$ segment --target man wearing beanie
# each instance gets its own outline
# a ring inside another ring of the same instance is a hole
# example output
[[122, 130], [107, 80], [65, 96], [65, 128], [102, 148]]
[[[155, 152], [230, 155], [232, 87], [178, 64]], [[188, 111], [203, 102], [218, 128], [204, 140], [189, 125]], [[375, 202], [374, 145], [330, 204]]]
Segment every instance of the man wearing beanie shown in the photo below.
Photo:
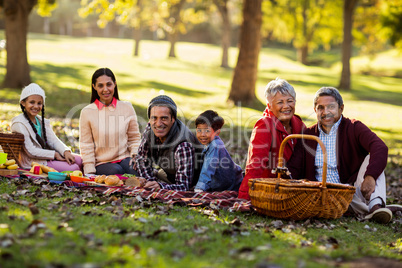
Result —
[[[191, 131], [177, 118], [177, 107], [174, 101], [169, 97], [165, 95], [161, 95], [152, 99], [149, 104], [147, 112], [149, 123], [144, 131], [137, 155], [134, 161], [134, 167], [141, 177], [145, 178], [147, 182], [144, 187], [156, 189], [165, 189], [181, 191], [187, 191], [197, 183], [200, 169], [202, 163], [196, 160], [201, 156], [202, 146]], [[159, 172], [155, 172], [154, 167], [160, 167]]]

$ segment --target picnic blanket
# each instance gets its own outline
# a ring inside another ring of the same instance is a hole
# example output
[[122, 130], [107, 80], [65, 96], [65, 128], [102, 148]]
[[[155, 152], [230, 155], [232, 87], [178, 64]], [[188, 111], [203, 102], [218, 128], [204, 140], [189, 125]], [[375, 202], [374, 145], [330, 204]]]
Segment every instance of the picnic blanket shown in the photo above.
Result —
[[[238, 193], [235, 191], [209, 192], [198, 193], [191, 191], [178, 191], [162, 189], [158, 190], [138, 187], [122, 186], [123, 187], [109, 186], [89, 186], [83, 183], [77, 183], [69, 180], [61, 182], [62, 181], [55, 181], [49, 180], [50, 183], [56, 183], [65, 185], [71, 187], [76, 187], [84, 191], [88, 189], [92, 189], [105, 195], [119, 194], [134, 197], [139, 197], [145, 200], [152, 201], [157, 201], [169, 204], [193, 206], [208, 207], [215, 209], [224, 209], [232, 212], [236, 211], [245, 212], [252, 211], [251, 202], [246, 200], [237, 198]], [[21, 176], [25, 177], [31, 180], [39, 180], [37, 179], [48, 180], [41, 177], [36, 176], [33, 174], [24, 174], [22, 175], [3, 176], [9, 178], [18, 178]]]

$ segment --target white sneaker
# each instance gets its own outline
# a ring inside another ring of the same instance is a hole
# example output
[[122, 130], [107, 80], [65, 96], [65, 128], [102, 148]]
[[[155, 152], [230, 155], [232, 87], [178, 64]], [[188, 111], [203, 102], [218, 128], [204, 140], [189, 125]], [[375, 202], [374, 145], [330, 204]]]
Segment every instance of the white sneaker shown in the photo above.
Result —
[[392, 219], [392, 213], [390, 209], [386, 208], [379, 208], [364, 217], [365, 220], [372, 220], [378, 223], [385, 224], [389, 223]]

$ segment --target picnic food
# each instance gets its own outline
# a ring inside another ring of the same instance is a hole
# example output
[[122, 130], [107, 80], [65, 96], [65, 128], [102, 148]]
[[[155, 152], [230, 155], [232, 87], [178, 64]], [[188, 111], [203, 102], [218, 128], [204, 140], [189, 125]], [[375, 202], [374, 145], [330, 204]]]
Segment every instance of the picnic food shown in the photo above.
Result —
[[35, 174], [37, 175], [41, 175], [43, 172], [40, 166], [41, 165], [36, 164], [38, 165], [33, 165], [30, 171], [30, 172]]
[[114, 175], [108, 175], [110, 176], [106, 176], [105, 180], [105, 184], [109, 186], [119, 186], [123, 185], [123, 183], [118, 176]]
[[104, 183], [106, 178], [106, 175], [99, 175], [95, 177], [94, 181], [97, 183]]
[[127, 186], [141, 187], [142, 186], [140, 181], [137, 177], [133, 176], [128, 178], [127, 178], [124, 183]]
[[[47, 173], [50, 172], [59, 172], [53, 168], [47, 166], [34, 162], [32, 162], [31, 165], [32, 167], [37, 166], [39, 166], [43, 172]], [[30, 172], [37, 174], [38, 173], [33, 172], [31, 168]], [[39, 174], [41, 174], [40, 172]]]
[[19, 166], [16, 164], [11, 165], [7, 166], [7, 169], [14, 170], [14, 169], [18, 169]]
[[13, 159], [9, 160], [8, 160], [3, 164], [7, 166], [13, 165], [17, 162]]
[[17, 165], [15, 160], [13, 159], [9, 160], [8, 159], [5, 163], [0, 165], [0, 169], [5, 169], [14, 170], [19, 168], [19, 166]]
[[81, 177], [83, 176], [83, 174], [80, 170], [76, 170], [72, 172], [71, 175]]

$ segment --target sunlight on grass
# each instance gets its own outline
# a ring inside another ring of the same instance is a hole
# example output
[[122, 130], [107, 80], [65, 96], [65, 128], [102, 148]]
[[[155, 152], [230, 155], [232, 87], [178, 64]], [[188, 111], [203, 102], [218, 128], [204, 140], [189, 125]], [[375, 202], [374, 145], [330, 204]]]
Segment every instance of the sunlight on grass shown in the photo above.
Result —
[[26, 208], [15, 208], [12, 210], [8, 211], [8, 215], [11, 216], [19, 217], [19, 218], [23, 217], [27, 222], [29, 222], [33, 220], [33, 217], [30, 211]]

